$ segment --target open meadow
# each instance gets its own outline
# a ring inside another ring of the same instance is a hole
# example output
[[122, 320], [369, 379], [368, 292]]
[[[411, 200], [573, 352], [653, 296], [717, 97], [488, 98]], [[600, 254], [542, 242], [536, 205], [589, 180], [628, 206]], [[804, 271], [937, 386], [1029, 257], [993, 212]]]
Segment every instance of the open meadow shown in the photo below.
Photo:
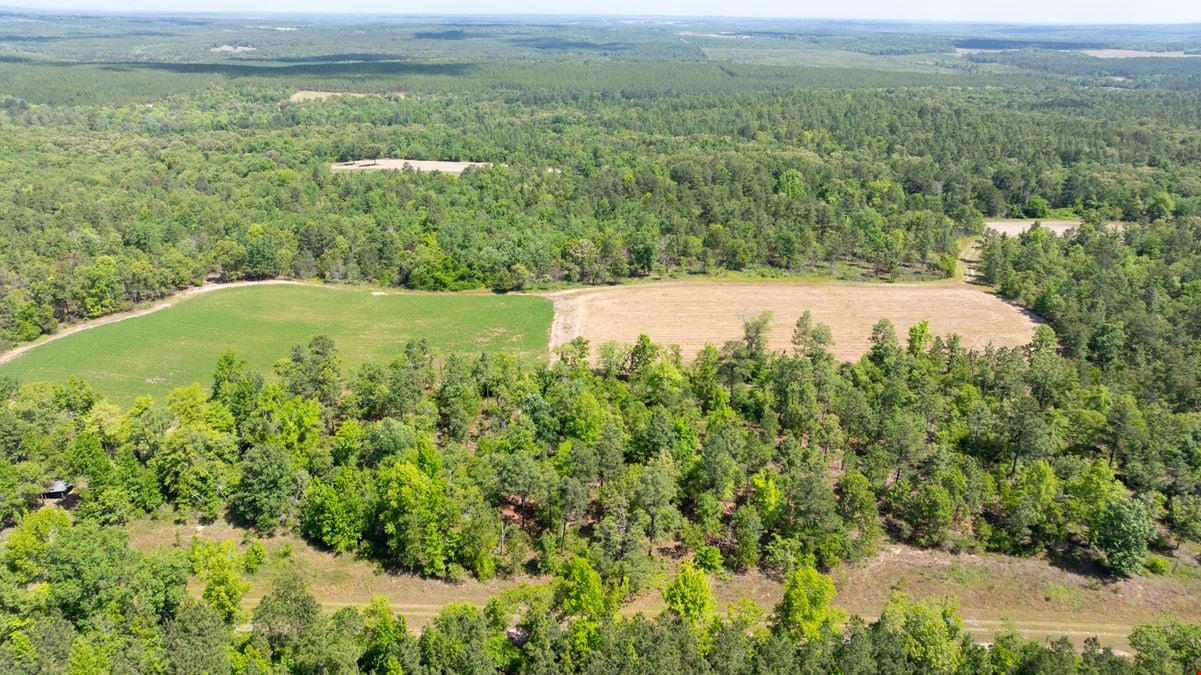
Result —
[[88, 380], [112, 402], [124, 405], [145, 393], [160, 397], [174, 387], [209, 382], [214, 364], [224, 350], [233, 349], [254, 368], [267, 371], [295, 345], [322, 333], [333, 338], [345, 365], [351, 367], [367, 361], [384, 361], [399, 354], [406, 340], [424, 338], [437, 350], [469, 352], [504, 351], [532, 360], [544, 356], [552, 303], [537, 297], [373, 291], [363, 287], [322, 287], [306, 285], [257, 285], [217, 290], [146, 315], [95, 327], [40, 346], [0, 367], [0, 374], [23, 380], [61, 382], [73, 376]]
[[548, 294], [555, 304], [555, 318], [552, 330], [552, 348], [583, 335], [595, 346], [605, 342], [633, 343], [642, 332], [661, 345], [679, 345], [685, 358], [690, 358], [708, 343], [718, 346], [729, 340], [741, 339], [743, 324], [768, 310], [773, 317], [768, 337], [771, 349], [789, 349], [794, 324], [804, 311], [810, 311], [815, 322], [828, 324], [835, 340], [831, 352], [841, 360], [855, 360], [868, 351], [873, 324], [887, 317], [902, 337], [911, 325], [926, 320], [935, 335], [959, 334], [965, 347], [980, 349], [990, 344], [1011, 347], [1028, 343], [1037, 324], [1032, 315], [972, 285], [960, 283], [896, 284], [817, 282], [716, 282], [670, 282], [564, 291]]

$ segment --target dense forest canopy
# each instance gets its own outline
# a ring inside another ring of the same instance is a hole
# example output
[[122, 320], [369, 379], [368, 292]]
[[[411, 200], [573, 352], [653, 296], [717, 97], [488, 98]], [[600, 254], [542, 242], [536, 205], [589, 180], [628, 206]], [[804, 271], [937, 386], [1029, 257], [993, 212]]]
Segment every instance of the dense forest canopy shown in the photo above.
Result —
[[[447, 354], [412, 340], [390, 360], [345, 368], [333, 340], [317, 334], [262, 373], [248, 367], [231, 344], [210, 380], [119, 409], [85, 383], [0, 382], [0, 670], [20, 672], [1047, 672], [1178, 672], [1201, 667], [1197, 626], [1165, 618], [1131, 634], [1132, 657], [1087, 644], [1027, 642], [1005, 629], [988, 648], [972, 642], [953, 604], [896, 594], [872, 623], [831, 609], [833, 569], [875, 555], [887, 541], [950, 551], [1040, 556], [1104, 579], [1165, 573], [1201, 540], [1201, 58], [1095, 59], [1078, 49], [1198, 50], [1201, 33], [1188, 27], [1007, 29], [1000, 27], [819, 23], [441, 23], [204, 18], [5, 15], [0, 40], [0, 348], [34, 340], [73, 322], [104, 317], [205, 282], [289, 278], [438, 291], [531, 289], [727, 271], [781, 277], [823, 276], [879, 283], [952, 277], [966, 238], [979, 238], [981, 279], [1046, 320], [1025, 348], [966, 351], [955, 337], [876, 323], [870, 353], [852, 364], [832, 359], [829, 329], [802, 316], [789, 351], [767, 349], [768, 314], [748, 320], [742, 339], [706, 348], [692, 362], [644, 337], [634, 345], [571, 343], [537, 366], [507, 354]], [[149, 555], [131, 549], [124, 525], [151, 517], [186, 522], [227, 519], [263, 537], [292, 531], [323, 551], [370, 561], [384, 571], [452, 581], [533, 575], [536, 583], [499, 596], [485, 607], [448, 606], [416, 637], [382, 600], [325, 616], [287, 552], [192, 541]], [[746, 602], [716, 616], [709, 578], [759, 569], [783, 582], [783, 598], [771, 613]], [[456, 176], [415, 171], [331, 172], [335, 163], [376, 157], [491, 162]], [[1066, 237], [1037, 226], [1016, 238], [983, 231], [986, 219], [1081, 219]], [[668, 610], [657, 619], [618, 617], [623, 601], [659, 587]], [[272, 588], [251, 613], [244, 608], [245, 576], [271, 573]], [[67, 509], [45, 504], [45, 488], [57, 479], [75, 486]], [[290, 100], [301, 89], [363, 94]]]

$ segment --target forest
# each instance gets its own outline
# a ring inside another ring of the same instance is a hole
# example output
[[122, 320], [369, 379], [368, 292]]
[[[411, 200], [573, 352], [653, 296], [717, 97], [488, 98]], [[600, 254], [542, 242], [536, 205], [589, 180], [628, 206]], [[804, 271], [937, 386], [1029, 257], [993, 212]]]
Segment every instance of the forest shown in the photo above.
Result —
[[[411, 339], [390, 358], [348, 367], [331, 337], [313, 334], [265, 370], [249, 367], [232, 343], [203, 382], [118, 407], [87, 383], [0, 382], [0, 671], [46, 673], [674, 673], [1180, 673], [1201, 669], [1201, 625], [1170, 617], [1133, 628], [1126, 654], [1090, 639], [1030, 640], [1008, 625], [983, 645], [969, 634], [955, 601], [894, 592], [877, 617], [853, 617], [833, 606], [835, 571], [897, 544], [943, 552], [1038, 558], [1105, 583], [1196, 569], [1201, 523], [1201, 109], [1194, 59], [1150, 59], [1102, 67], [1073, 47], [1199, 49], [1201, 34], [1146, 27], [1121, 40], [1104, 28], [1049, 28], [1023, 36], [959, 25], [914, 27], [902, 36], [874, 26], [613, 25], [608, 23], [340, 24], [273, 18], [274, 28], [233, 20], [59, 16], [6, 23], [0, 39], [0, 348], [6, 349], [206, 283], [285, 278], [408, 290], [512, 292], [731, 274], [886, 283], [954, 277], [965, 242], [978, 238], [980, 282], [1042, 321], [1024, 347], [966, 350], [956, 337], [876, 323], [867, 355], [847, 364], [833, 358], [830, 329], [803, 314], [785, 351], [767, 347], [771, 314], [748, 317], [741, 337], [684, 359], [671, 345], [570, 342], [543, 362], [500, 351], [447, 352]], [[289, 552], [262, 544], [286, 532], [336, 557], [370, 562], [381, 573], [446, 581], [529, 579], [480, 605], [449, 604], [417, 632], [381, 598], [365, 606], [322, 607]], [[186, 541], [147, 554], [130, 545], [129, 524], [229, 522], [249, 532], [246, 542]], [[717, 613], [712, 580], [755, 571], [780, 582], [784, 594], [772, 608], [746, 600]], [[457, 175], [413, 171], [331, 172], [332, 163], [385, 157], [490, 162]], [[1037, 225], [1015, 238], [984, 229], [995, 218], [1080, 220], [1065, 237]], [[667, 610], [656, 616], [622, 614], [631, 598], [660, 593]], [[710, 57], [732, 30], [746, 31], [746, 53], [728, 61]], [[270, 591], [251, 603], [246, 578], [270, 574]], [[1016, 51], [955, 55], [957, 44], [1011, 47]], [[363, 94], [293, 101], [301, 89]], [[56, 480], [73, 486], [68, 500], [45, 497]]]

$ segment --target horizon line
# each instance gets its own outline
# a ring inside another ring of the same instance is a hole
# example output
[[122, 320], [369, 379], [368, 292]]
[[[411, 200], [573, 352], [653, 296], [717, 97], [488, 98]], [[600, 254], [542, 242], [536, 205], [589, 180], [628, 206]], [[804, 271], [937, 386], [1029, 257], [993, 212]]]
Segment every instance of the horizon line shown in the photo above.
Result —
[[713, 20], [825, 22], [831, 23], [893, 24], [964, 26], [1084, 27], [1176, 27], [1201, 26], [1201, 20], [1173, 22], [1141, 22], [1135, 21], [1089, 22], [1030, 21], [991, 19], [926, 19], [871, 17], [770, 16], [710, 14], [628, 14], [533, 12], [470, 12], [460, 13], [363, 11], [353, 10], [328, 11], [318, 10], [293, 11], [271, 10], [220, 10], [88, 8], [78, 7], [47, 8], [0, 4], [0, 14], [18, 12], [52, 15], [171, 16], [235, 17], [260, 16], [295, 17], [376, 17], [430, 19], [524, 19], [533, 18], [635, 20], [650, 21]]

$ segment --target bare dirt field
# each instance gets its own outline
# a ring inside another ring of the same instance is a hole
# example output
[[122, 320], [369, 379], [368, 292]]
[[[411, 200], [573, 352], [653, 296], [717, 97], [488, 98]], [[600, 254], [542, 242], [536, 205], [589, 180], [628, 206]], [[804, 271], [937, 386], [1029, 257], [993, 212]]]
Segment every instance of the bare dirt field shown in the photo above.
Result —
[[408, 167], [418, 171], [433, 171], [450, 174], [460, 174], [469, 167], [491, 167], [492, 163], [442, 161], [403, 159], [377, 159], [338, 163], [331, 166], [331, 171], [366, 171], [389, 170], [402, 170]]
[[594, 347], [609, 340], [631, 345], [642, 332], [661, 345], [679, 345], [685, 358], [691, 358], [706, 344], [718, 345], [741, 337], [743, 324], [766, 310], [774, 313], [768, 341], [772, 349], [789, 349], [794, 323], [808, 309], [816, 322], [828, 324], [834, 336], [834, 355], [841, 360], [854, 360], [868, 351], [872, 326], [883, 317], [891, 320], [902, 340], [910, 326], [926, 319], [935, 335], [959, 334], [965, 347], [1016, 346], [1029, 343], [1036, 325], [1036, 318], [973, 285], [962, 283], [887, 284], [818, 282], [697, 282], [659, 283], [562, 291], [546, 294], [555, 304], [555, 317], [551, 332], [551, 349], [584, 335]]
[[318, 91], [316, 90], [299, 90], [291, 95], [288, 100], [292, 102], [302, 102], [318, 100], [323, 100], [337, 96], [353, 97], [358, 98], [367, 96], [367, 94], [350, 92]]
[[244, 53], [257, 51], [257, 48], [248, 46], [236, 46], [226, 44], [228, 45], [222, 45], [218, 47], [211, 48], [210, 51], [216, 53]]
[[1201, 54], [1190, 54], [1183, 51], [1151, 51], [1120, 49], [1098, 49], [1096, 50], [1080, 50], [1081, 53], [1098, 58], [1180, 58], [1201, 57]]
[[[1012, 236], [1016, 236], [1030, 229], [1035, 220], [1018, 220], [1014, 221], [993, 221], [985, 223], [985, 229]], [[1066, 232], [1079, 226], [1081, 221], [1049, 220], [1040, 221], [1041, 226], [1049, 230], [1058, 236], [1063, 236]]]

